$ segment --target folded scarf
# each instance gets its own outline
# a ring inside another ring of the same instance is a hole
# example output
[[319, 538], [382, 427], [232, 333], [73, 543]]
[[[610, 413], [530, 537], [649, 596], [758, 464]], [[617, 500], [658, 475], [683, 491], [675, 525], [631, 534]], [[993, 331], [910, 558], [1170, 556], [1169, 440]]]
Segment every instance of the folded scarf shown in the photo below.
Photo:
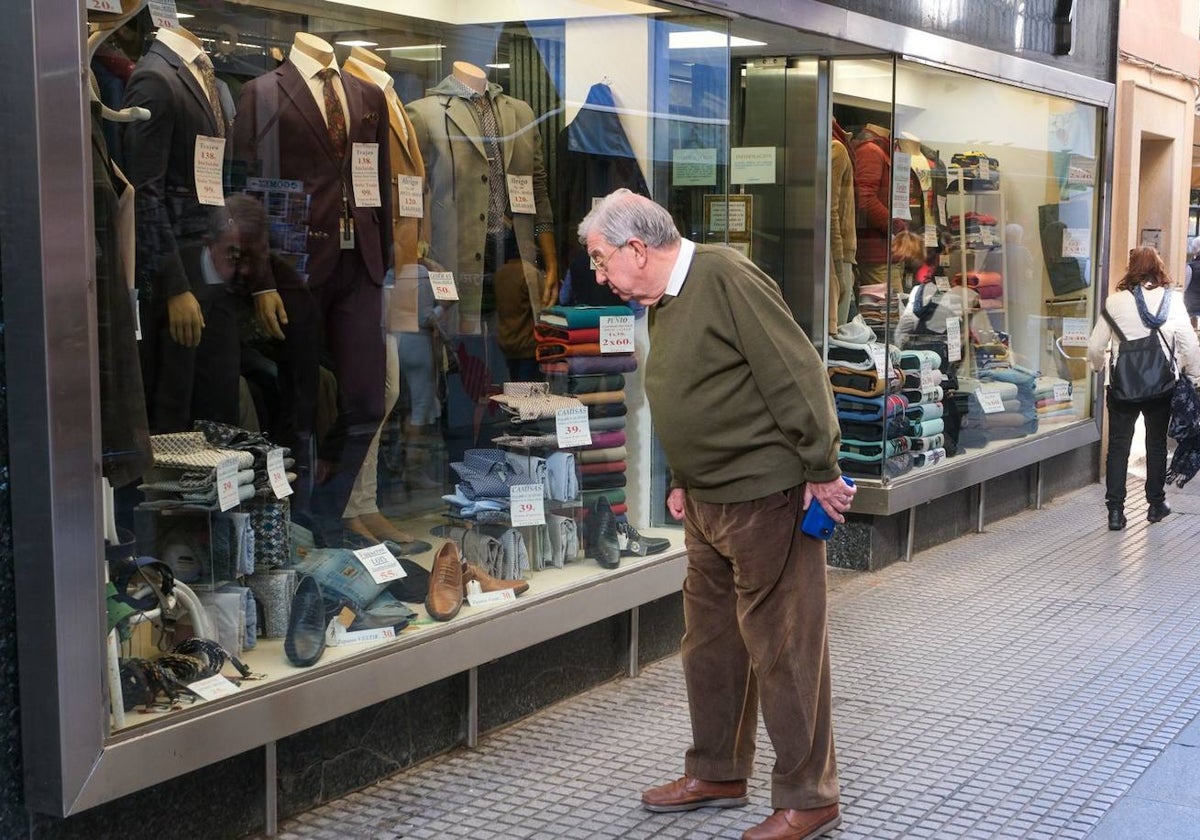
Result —
[[910, 423], [910, 437], [927, 437], [944, 433], [944, 420], [940, 419], [933, 419], [927, 421]]
[[576, 457], [579, 462], [584, 464], [623, 460], [627, 458], [627, 449], [623, 446], [585, 450], [576, 453]]
[[541, 363], [541, 369], [544, 373], [552, 375], [557, 374], [580, 375], [614, 373], [627, 373], [639, 369], [635, 355], [607, 354], [602, 356], [572, 356], [559, 361]]
[[[628, 408], [623, 402], [612, 403], [588, 404], [588, 415], [590, 420], [602, 418], [612, 418], [623, 417], [627, 414]], [[585, 394], [579, 397], [589, 396]]]
[[569, 344], [557, 342], [539, 342], [536, 347], [535, 354], [537, 361], [554, 361], [570, 357], [585, 356], [601, 356], [600, 343], [591, 343]]
[[627, 466], [626, 460], [614, 461], [582, 464], [580, 469], [583, 475], [597, 475], [611, 473], [625, 473]]
[[599, 328], [589, 328], [569, 329], [538, 322], [534, 328], [535, 338], [540, 342], [556, 342], [570, 344], [598, 343], [600, 335]]
[[602, 431], [591, 435], [592, 440], [592, 444], [584, 449], [602, 449], [621, 446], [625, 446], [626, 438], [624, 431]]
[[620, 374], [599, 374], [593, 375], [567, 377], [562, 390], [569, 395], [574, 395], [604, 391], [622, 390], [625, 385], [625, 377]]
[[886, 388], [886, 381], [873, 370], [867, 371], [861, 371], [839, 366], [828, 369], [832, 388], [835, 393], [842, 393], [869, 397], [883, 394]]
[[550, 326], [564, 327], [569, 329], [590, 328], [599, 328], [600, 316], [628, 316], [633, 314], [628, 306], [551, 306], [542, 310], [540, 318], [543, 323]]
[[621, 488], [626, 487], [627, 479], [624, 472], [617, 473], [589, 474], [581, 476], [581, 486], [584, 491]]
[[622, 390], [617, 391], [606, 391], [585, 393], [576, 395], [576, 399], [582, 404], [590, 406], [594, 405], [624, 403], [626, 398], [625, 392]]
[[592, 432], [603, 431], [623, 430], [626, 426], [627, 418], [623, 416], [607, 416], [593, 418], [589, 417], [589, 425]]
[[869, 422], [857, 422], [846, 420], [840, 421], [842, 436], [862, 440], [869, 440], [898, 437], [908, 433], [909, 423], [907, 418], [903, 415], [896, 415], [888, 419], [885, 429], [881, 421]]
[[942, 402], [934, 402], [925, 404], [911, 405], [906, 413], [907, 417], [913, 421], [921, 421], [937, 419], [943, 417], [944, 408]]
[[626, 503], [626, 490], [619, 488], [610, 488], [606, 489], [584, 489], [581, 494], [585, 507], [594, 507], [599, 499], [603, 497], [614, 507], [614, 514], [616, 505]]

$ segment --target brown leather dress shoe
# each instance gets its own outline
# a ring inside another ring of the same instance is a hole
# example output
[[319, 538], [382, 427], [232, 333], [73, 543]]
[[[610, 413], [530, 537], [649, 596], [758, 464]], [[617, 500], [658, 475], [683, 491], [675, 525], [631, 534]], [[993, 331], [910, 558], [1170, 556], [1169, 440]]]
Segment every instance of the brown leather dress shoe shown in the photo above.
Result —
[[454, 541], [448, 541], [437, 552], [430, 575], [429, 591], [425, 603], [426, 612], [437, 621], [448, 621], [458, 613], [462, 605], [464, 596], [463, 565], [457, 545]]
[[704, 807], [735, 807], [745, 805], [748, 801], [746, 780], [712, 782], [685, 775], [676, 781], [643, 791], [642, 799], [644, 808], [653, 812], [673, 812], [693, 810]]
[[464, 594], [467, 585], [471, 580], [478, 581], [483, 592], [494, 592], [512, 588], [514, 595], [520, 595], [529, 589], [529, 583], [523, 579], [512, 580], [498, 579], [490, 575], [480, 567], [470, 563], [465, 563], [463, 575]]
[[776, 809], [772, 815], [760, 824], [746, 831], [743, 835], [743, 840], [812, 840], [837, 827], [842, 821], [837, 803], [820, 808], [799, 810], [795, 809]]

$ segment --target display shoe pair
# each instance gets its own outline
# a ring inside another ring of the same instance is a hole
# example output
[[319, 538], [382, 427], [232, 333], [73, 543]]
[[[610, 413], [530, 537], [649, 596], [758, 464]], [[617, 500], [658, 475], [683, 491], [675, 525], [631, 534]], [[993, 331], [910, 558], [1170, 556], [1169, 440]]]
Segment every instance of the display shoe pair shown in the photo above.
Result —
[[594, 556], [599, 565], [607, 569], [614, 569], [619, 566], [621, 554], [617, 520], [606, 497], [601, 496], [598, 500], [587, 523], [587, 531], [589, 538], [588, 553]]
[[659, 553], [670, 547], [670, 541], [664, 538], [644, 537], [631, 525], [626, 522], [617, 522], [616, 527], [619, 548], [621, 556], [646, 556]]
[[480, 567], [473, 564], [468, 563], [464, 565], [463, 580], [464, 596], [468, 584], [473, 581], [479, 582], [482, 593], [486, 593], [512, 589], [515, 595], [520, 595], [529, 589], [529, 584], [525, 579], [506, 580], [493, 577]]
[[460, 610], [466, 595], [467, 583], [478, 582], [483, 592], [495, 592], [510, 588], [517, 596], [528, 590], [529, 584], [524, 580], [504, 580], [493, 577], [477, 565], [463, 563], [457, 543], [448, 540], [437, 552], [430, 576], [429, 590], [425, 603], [427, 613], [437, 621], [447, 621], [455, 617]]
[[320, 659], [326, 647], [326, 630], [331, 620], [340, 612], [344, 605], [341, 601], [327, 601], [319, 584], [313, 576], [305, 575], [300, 580], [291, 602], [287, 632], [284, 644], [284, 651], [289, 662], [298, 667], [310, 667]]

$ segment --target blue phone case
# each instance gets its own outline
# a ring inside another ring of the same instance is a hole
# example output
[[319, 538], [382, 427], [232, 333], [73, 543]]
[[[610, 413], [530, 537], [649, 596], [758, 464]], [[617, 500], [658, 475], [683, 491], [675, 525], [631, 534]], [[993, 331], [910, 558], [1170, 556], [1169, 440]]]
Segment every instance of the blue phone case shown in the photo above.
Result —
[[[813, 499], [801, 523], [801, 531], [807, 535], [816, 539], [827, 540], [832, 534], [837, 523], [831, 518], [825, 509], [817, 500]], [[854, 486], [853, 480], [843, 475], [843, 481], [850, 486]]]

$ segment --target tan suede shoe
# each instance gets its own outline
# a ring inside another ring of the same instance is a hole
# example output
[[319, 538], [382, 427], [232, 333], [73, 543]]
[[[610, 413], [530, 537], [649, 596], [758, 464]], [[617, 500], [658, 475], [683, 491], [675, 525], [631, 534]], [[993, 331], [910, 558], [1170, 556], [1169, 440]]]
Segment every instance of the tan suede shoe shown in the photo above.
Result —
[[644, 791], [642, 797], [643, 807], [652, 812], [672, 812], [692, 810], [704, 807], [735, 807], [745, 805], [748, 801], [746, 780], [712, 782], [685, 775], [676, 781]]
[[447, 621], [456, 616], [462, 605], [464, 596], [463, 565], [457, 545], [454, 541], [447, 541], [437, 552], [430, 575], [429, 591], [425, 603], [426, 612], [437, 621]]
[[776, 809], [772, 815], [760, 824], [746, 831], [742, 836], [743, 840], [812, 840], [837, 827], [842, 821], [837, 803], [820, 808], [799, 810], [795, 809]]
[[528, 590], [529, 584], [525, 579], [509, 580], [499, 579], [490, 575], [480, 567], [467, 562], [464, 566], [463, 578], [464, 594], [468, 583], [473, 580], [478, 581], [483, 592], [494, 592], [509, 589], [514, 590], [514, 595], [519, 595]]

